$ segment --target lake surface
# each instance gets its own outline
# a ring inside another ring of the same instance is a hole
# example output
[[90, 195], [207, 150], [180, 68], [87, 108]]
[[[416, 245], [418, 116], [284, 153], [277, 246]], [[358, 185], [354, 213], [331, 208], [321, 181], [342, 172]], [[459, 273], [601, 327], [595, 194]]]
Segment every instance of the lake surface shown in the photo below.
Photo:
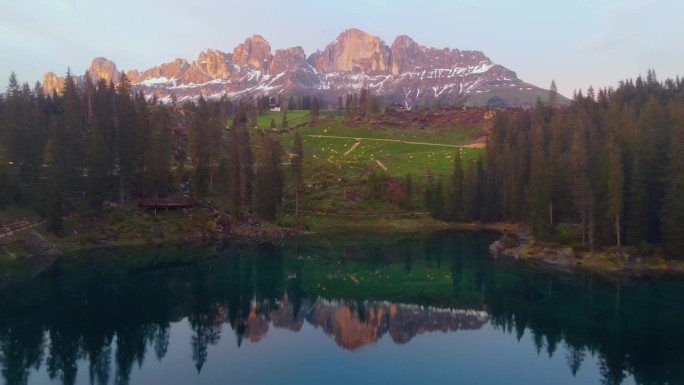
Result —
[[[587, 273], [558, 273], [516, 261], [490, 259], [487, 247], [497, 236], [489, 233], [441, 232], [432, 234], [404, 235], [365, 234], [292, 240], [281, 246], [267, 244], [249, 248], [202, 247], [117, 251], [63, 262], [33, 281], [0, 289], [0, 361], [2, 382], [9, 384], [410, 384], [437, 383], [496, 384], [684, 384], [684, 282], [673, 280], [610, 281]], [[196, 265], [161, 269], [133, 268], [126, 262], [143, 255], [161, 261], [180, 255], [217, 257]]]

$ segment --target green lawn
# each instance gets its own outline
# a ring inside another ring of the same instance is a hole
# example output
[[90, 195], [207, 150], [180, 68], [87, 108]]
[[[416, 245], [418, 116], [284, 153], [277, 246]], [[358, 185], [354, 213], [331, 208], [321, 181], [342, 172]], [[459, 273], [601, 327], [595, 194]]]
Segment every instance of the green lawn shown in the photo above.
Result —
[[[282, 128], [281, 126], [283, 114], [282, 112], [267, 111], [266, 113], [257, 117], [257, 123], [259, 128], [271, 130], [271, 120], [273, 119], [278, 129]], [[295, 127], [301, 124], [308, 123], [310, 120], [310, 112], [307, 110], [296, 110], [292, 111], [287, 111], [287, 119], [289, 128]]]

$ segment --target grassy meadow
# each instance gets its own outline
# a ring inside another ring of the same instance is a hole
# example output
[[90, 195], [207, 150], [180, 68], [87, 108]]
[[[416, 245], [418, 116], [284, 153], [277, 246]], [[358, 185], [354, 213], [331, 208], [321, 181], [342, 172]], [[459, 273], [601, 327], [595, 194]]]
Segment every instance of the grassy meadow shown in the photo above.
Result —
[[[460, 150], [466, 166], [482, 154], [482, 149], [461, 147], [471, 141], [480, 128], [449, 126], [405, 127], [400, 120], [384, 126], [371, 117], [350, 122], [333, 111], [323, 111], [316, 124], [310, 125], [309, 111], [287, 111], [288, 130], [281, 130], [282, 112], [270, 112], [258, 117], [258, 129], [271, 130], [271, 119], [275, 120], [278, 127], [275, 131], [280, 134], [284, 152], [288, 154], [291, 150], [295, 131], [299, 133], [304, 146], [305, 197], [301, 200], [302, 209], [310, 213], [334, 215], [348, 215], [366, 213], [394, 213], [405, 212], [394, 205], [381, 202], [369, 202], [364, 199], [368, 176], [372, 171], [386, 176], [397, 183], [403, 184], [407, 174], [412, 175], [414, 208], [418, 211], [422, 210], [422, 195], [427, 184], [436, 182], [437, 178], [446, 178], [452, 172], [455, 152]], [[285, 213], [294, 211], [294, 203], [291, 192], [287, 196], [283, 209]]]

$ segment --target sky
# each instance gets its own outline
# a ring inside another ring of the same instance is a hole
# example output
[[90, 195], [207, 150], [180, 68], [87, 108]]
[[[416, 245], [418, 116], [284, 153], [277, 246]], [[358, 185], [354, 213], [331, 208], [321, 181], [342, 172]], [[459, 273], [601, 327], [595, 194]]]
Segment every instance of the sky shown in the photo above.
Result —
[[409, 35], [419, 44], [429, 47], [482, 51], [493, 61], [515, 71], [520, 79], [546, 89], [554, 79], [560, 92], [569, 97], [578, 89], [609, 87], [654, 69], [659, 80], [684, 74], [684, 23], [680, 20], [684, 12], [684, 0], [577, 0], [565, 1], [543, 0], [276, 0], [241, 1], [227, 0], [123, 0], [111, 1], [75, 0], [3, 0], [0, 15], [0, 93], [6, 90], [10, 73], [15, 72], [20, 82], [35, 84], [48, 70], [63, 76], [69, 67], [74, 74], [83, 74], [93, 58], [103, 56], [115, 62], [119, 70], [144, 70], [179, 57], [194, 61], [201, 51], [208, 48], [229, 52], [251, 35], [259, 34], [269, 42], [273, 51], [298, 45], [303, 47], [307, 56], [330, 43], [345, 29], [357, 28], [379, 37], [389, 46], [398, 35]]

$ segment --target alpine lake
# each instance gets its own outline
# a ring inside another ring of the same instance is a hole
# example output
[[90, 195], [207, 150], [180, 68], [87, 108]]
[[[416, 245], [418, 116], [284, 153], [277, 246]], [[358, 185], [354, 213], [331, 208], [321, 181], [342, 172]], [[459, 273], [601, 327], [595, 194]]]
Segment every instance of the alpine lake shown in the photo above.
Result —
[[[606, 278], [585, 272], [561, 272], [519, 261], [490, 258], [488, 246], [499, 237], [498, 233], [443, 231], [434, 233], [400, 234], [369, 233], [321, 235], [286, 240], [280, 245], [163, 247], [128, 250], [108, 250], [63, 258], [49, 270], [28, 281], [12, 283], [0, 289], [0, 382], [12, 384], [418, 384], [441, 383], [489, 384], [684, 384], [684, 280], [667, 278], [631, 279]], [[204, 262], [164, 268], [124, 269], [122, 261], [152, 254], [161, 261], [171, 255], [211, 256]]]

